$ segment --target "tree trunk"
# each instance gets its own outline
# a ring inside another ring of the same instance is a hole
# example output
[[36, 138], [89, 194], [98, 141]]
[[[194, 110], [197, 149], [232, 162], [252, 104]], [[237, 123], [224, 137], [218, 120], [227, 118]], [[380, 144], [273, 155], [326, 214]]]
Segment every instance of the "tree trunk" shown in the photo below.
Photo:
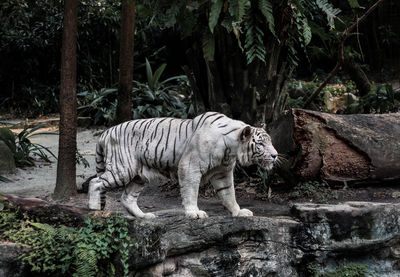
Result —
[[76, 140], [77, 124], [76, 79], [76, 61], [78, 6], [78, 0], [65, 0], [64, 11], [61, 66], [60, 102], [60, 125], [59, 146], [56, 185], [53, 198], [57, 199], [65, 199], [76, 193]]
[[36, 198], [30, 198], [20, 197], [15, 195], [1, 194], [0, 197], [0, 202], [5, 202], [11, 206], [16, 207], [29, 217], [34, 218], [38, 220], [43, 223], [54, 224], [64, 224], [70, 226], [77, 226], [83, 223], [89, 214], [90, 210], [82, 208], [60, 204], [56, 204], [52, 203]]
[[354, 81], [359, 92], [360, 96], [364, 96], [368, 94], [370, 92], [371, 88], [371, 84], [368, 78], [365, 73], [362, 69], [359, 64], [355, 62], [352, 58], [346, 57], [345, 56], [344, 67], [345, 71], [349, 74], [350, 78]]
[[280, 154], [288, 155], [288, 162], [282, 169], [281, 175], [291, 183], [295, 183], [301, 180], [314, 180], [323, 179], [334, 184], [346, 182], [352, 184], [369, 184], [389, 182], [398, 182], [400, 178], [400, 144], [398, 139], [400, 135], [400, 113], [384, 114], [366, 114], [344, 115], [330, 114], [305, 110], [295, 109], [288, 112], [275, 122], [270, 132], [274, 145]]
[[120, 45], [119, 68], [119, 82], [118, 93], [117, 116], [117, 122], [122, 122], [127, 121], [132, 119], [132, 96], [131, 98], [132, 91], [134, 48], [135, 13], [136, 0], [122, 0], [121, 27]]

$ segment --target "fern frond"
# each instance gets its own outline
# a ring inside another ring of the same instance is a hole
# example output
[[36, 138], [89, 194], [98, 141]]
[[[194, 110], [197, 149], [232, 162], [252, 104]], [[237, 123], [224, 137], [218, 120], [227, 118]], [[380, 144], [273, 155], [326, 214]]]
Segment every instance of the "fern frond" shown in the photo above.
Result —
[[250, 5], [250, 1], [248, 0], [230, 0], [229, 2], [229, 6], [228, 10], [230, 15], [235, 18], [235, 22], [241, 23], [242, 22], [247, 9]]
[[52, 226], [48, 224], [35, 222], [29, 222], [29, 224], [48, 233], [54, 234], [56, 231], [56, 229]]
[[253, 12], [251, 8], [246, 9], [246, 15], [245, 26], [246, 30], [245, 43], [244, 48], [247, 61], [248, 64], [252, 63], [256, 59], [257, 59], [265, 63], [266, 62], [265, 57], [266, 52], [264, 44], [264, 34], [263, 30], [259, 26], [261, 26], [263, 22], [260, 18], [257, 13]]
[[258, 5], [259, 3], [259, 8], [262, 13], [266, 19], [268, 23], [269, 29], [274, 36], [276, 37], [275, 30], [274, 18], [273, 13], [273, 7], [270, 1], [268, 0], [259, 0]]
[[74, 255], [76, 258], [74, 262], [75, 271], [73, 275], [71, 276], [76, 277], [80, 277], [85, 276], [90, 277], [94, 277], [96, 276], [98, 271], [97, 258], [97, 253], [93, 249], [89, 249], [82, 244], [82, 245], [78, 244], [76, 249], [74, 251]]
[[302, 20], [302, 34], [304, 41], [304, 46], [306, 46], [310, 43], [312, 38], [312, 34], [310, 26], [309, 26], [307, 18], [303, 17]]
[[210, 8], [209, 19], [209, 26], [211, 33], [213, 33], [215, 27], [218, 22], [219, 16], [220, 15], [223, 4], [223, 0], [212, 0], [211, 9]]
[[340, 12], [342, 10], [333, 7], [331, 3], [330, 3], [326, 0], [316, 0], [316, 3], [319, 8], [325, 13], [327, 17], [328, 25], [332, 29], [334, 29], [335, 28], [334, 23], [334, 21], [337, 16]]

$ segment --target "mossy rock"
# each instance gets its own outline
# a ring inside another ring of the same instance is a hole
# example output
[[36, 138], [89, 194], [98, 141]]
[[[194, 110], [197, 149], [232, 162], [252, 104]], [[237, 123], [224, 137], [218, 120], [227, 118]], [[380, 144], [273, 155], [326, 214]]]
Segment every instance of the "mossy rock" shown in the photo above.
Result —
[[5, 142], [2, 140], [0, 140], [0, 174], [3, 173], [13, 173], [16, 171], [16, 167], [14, 157], [12, 152]]
[[15, 145], [15, 136], [13, 132], [8, 128], [2, 127], [4, 128], [0, 128], [0, 141], [4, 141], [7, 146], [10, 147], [14, 145]]

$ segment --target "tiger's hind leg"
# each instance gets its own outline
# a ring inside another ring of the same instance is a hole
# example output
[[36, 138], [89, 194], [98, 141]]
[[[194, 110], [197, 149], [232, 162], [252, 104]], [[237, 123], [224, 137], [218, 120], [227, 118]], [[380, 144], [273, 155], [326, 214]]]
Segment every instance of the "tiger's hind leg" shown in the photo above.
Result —
[[88, 202], [89, 209], [93, 209], [97, 210], [104, 209], [105, 203], [105, 187], [102, 180], [98, 177], [96, 177], [91, 180], [89, 184], [88, 193], [88, 198], [89, 198]]
[[128, 184], [127, 184], [121, 197], [121, 202], [123, 205], [128, 211], [130, 213], [135, 216], [140, 218], [151, 219], [157, 217], [152, 213], [144, 213], [138, 206], [137, 201], [141, 191], [142, 191], [146, 182], [145, 182], [138, 176], [137, 176]]
[[89, 184], [88, 196], [89, 200], [89, 209], [98, 209], [96, 210], [104, 209], [105, 205], [105, 194], [107, 190], [118, 187], [122, 187], [124, 184], [124, 179], [120, 176], [108, 170], [102, 173], [98, 173], [98, 177], [92, 179]]

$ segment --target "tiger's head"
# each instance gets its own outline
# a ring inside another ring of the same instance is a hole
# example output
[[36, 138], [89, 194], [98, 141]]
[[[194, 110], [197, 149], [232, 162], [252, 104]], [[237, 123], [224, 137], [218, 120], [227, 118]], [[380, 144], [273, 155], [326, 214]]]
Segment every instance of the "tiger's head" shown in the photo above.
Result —
[[263, 168], [269, 170], [271, 170], [276, 162], [278, 161], [278, 153], [272, 144], [270, 136], [267, 133], [263, 128], [259, 128], [247, 126], [241, 130], [240, 135], [240, 140], [241, 144], [239, 148], [238, 157], [239, 163], [245, 166], [253, 164], [257, 164]]

